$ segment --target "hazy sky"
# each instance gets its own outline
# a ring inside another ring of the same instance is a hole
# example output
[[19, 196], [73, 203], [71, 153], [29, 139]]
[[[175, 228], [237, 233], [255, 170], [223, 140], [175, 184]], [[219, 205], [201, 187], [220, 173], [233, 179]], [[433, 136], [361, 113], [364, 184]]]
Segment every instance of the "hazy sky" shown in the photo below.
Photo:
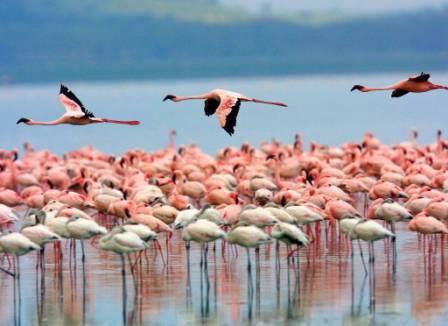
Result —
[[381, 12], [390, 11], [409, 10], [427, 7], [439, 7], [444, 5], [448, 5], [448, 0], [219, 0], [221, 3], [232, 5], [239, 5], [254, 11], [259, 11], [263, 5], [268, 5], [275, 11], [284, 12], [292, 10], [297, 11], [332, 11], [337, 10], [343, 12], [348, 12], [352, 13], [357, 12]]

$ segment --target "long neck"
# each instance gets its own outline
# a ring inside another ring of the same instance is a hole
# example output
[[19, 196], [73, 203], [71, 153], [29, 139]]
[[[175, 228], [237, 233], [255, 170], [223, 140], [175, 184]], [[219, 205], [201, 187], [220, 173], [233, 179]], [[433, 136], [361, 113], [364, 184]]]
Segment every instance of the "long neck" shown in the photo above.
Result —
[[32, 120], [27, 123], [29, 125], [57, 125], [62, 123], [61, 119], [56, 119], [56, 120], [45, 122], [36, 121], [32, 121]]
[[206, 99], [208, 98], [208, 94], [202, 94], [204, 95], [188, 96], [176, 96], [176, 100], [177, 102], [181, 101], [190, 100], [197, 100]]
[[362, 90], [363, 92], [378, 91], [392, 90], [395, 89], [394, 87], [390, 86], [386, 87], [380, 87], [376, 88], [364, 87]]
[[280, 163], [279, 159], [276, 159], [275, 162], [275, 172], [274, 176], [275, 182], [278, 187], [278, 188], [282, 189], [283, 188], [283, 184], [281, 180], [280, 173]]
[[174, 132], [172, 131], [170, 131], [169, 136], [169, 140], [168, 149], [172, 149], [175, 150], [174, 136]]

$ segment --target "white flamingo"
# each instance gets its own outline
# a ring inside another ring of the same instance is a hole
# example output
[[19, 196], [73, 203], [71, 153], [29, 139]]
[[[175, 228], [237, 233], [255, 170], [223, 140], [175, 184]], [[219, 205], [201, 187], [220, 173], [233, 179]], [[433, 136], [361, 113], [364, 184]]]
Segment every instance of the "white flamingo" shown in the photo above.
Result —
[[186, 243], [186, 247], [189, 261], [190, 240], [201, 244], [201, 266], [203, 261], [207, 262], [207, 257], [208, 243], [216, 241], [217, 239], [226, 238], [226, 233], [222, 230], [221, 230], [217, 224], [208, 220], [204, 219], [200, 219], [189, 224], [183, 229], [182, 234], [182, 238]]
[[196, 219], [196, 216], [199, 212], [199, 210], [194, 208], [190, 208], [185, 210], [179, 211], [175, 219], [174, 224], [174, 229], [180, 229], [184, 227]]
[[85, 219], [78, 216], [72, 216], [66, 223], [66, 228], [71, 238], [80, 240], [81, 244], [82, 252], [82, 262], [85, 263], [85, 257], [84, 240], [89, 239], [95, 236], [99, 235], [103, 235], [107, 233], [107, 230], [103, 227], [99, 225], [94, 221]]
[[121, 226], [116, 227], [110, 232], [99, 240], [99, 245], [102, 250], [109, 251], [113, 252], [120, 255], [122, 268], [123, 299], [123, 304], [125, 305], [127, 298], [126, 273], [125, 262], [125, 256], [133, 252], [144, 250], [150, 246], [146, 242], [139, 237], [136, 233], [127, 231]]
[[[380, 240], [387, 238], [394, 238], [396, 234], [394, 234], [375, 221], [362, 219], [356, 223], [350, 232], [350, 235], [353, 234], [361, 240], [368, 242], [369, 250], [369, 277], [370, 299], [370, 303], [373, 307], [375, 300], [375, 270], [374, 263], [375, 259], [374, 246], [374, 242]], [[360, 248], [360, 253], [362, 253], [362, 249]]]
[[257, 226], [262, 228], [263, 227], [275, 225], [278, 221], [276, 217], [268, 210], [261, 207], [257, 207], [254, 205], [248, 205], [244, 207], [239, 216], [239, 221], [245, 223]]
[[[45, 254], [45, 245], [62, 239], [55, 233], [49, 229], [46, 225], [42, 224], [45, 218], [39, 217], [36, 215], [36, 225], [29, 225], [25, 226], [21, 229], [21, 233], [29, 239], [41, 247], [39, 257], [41, 270], [44, 268]], [[39, 214], [41, 216], [45, 214], [44, 212], [40, 211]]]
[[232, 244], [236, 244], [246, 248], [247, 254], [248, 263], [247, 267], [249, 272], [251, 269], [251, 265], [250, 261], [249, 248], [257, 248], [261, 245], [271, 240], [270, 239], [269, 235], [264, 232], [259, 228], [253, 225], [238, 225], [227, 234], [227, 241]]
[[196, 215], [199, 220], [202, 219], [207, 220], [214, 223], [218, 225], [222, 225], [226, 223], [221, 213], [210, 205], [211, 204], [207, 204], [202, 207], [202, 208]]
[[22, 118], [17, 121], [17, 124], [23, 123], [30, 126], [37, 125], [51, 126], [63, 124], [80, 125], [94, 124], [99, 123], [109, 123], [131, 125], [137, 125], [141, 123], [138, 121], [129, 121], [115, 120], [104, 118], [96, 118], [93, 113], [86, 109], [82, 103], [71, 90], [69, 90], [66, 86], [61, 84], [60, 88], [59, 99], [66, 111], [66, 113], [56, 120], [44, 122], [35, 121], [27, 118]]
[[28, 253], [34, 250], [40, 250], [40, 246], [35, 243], [20, 233], [16, 232], [0, 234], [0, 252], [12, 255], [16, 257], [16, 269], [14, 274], [8, 271], [1, 268], [0, 269], [10, 275], [18, 278], [16, 279], [20, 279], [20, 264], [19, 257]]

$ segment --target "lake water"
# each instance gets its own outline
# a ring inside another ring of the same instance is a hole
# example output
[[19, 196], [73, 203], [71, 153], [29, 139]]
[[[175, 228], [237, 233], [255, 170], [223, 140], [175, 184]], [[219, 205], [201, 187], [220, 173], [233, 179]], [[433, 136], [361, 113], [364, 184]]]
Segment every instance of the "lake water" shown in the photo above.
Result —
[[[14, 280], [0, 272], [0, 325], [21, 324], [68, 325], [89, 324], [112, 325], [123, 324], [150, 324], [191, 325], [204, 323], [216, 325], [247, 324], [265, 325], [280, 324], [320, 324], [353, 325], [386, 324], [408, 325], [448, 323], [448, 297], [445, 258], [438, 241], [433, 254], [428, 254], [428, 240], [419, 239], [402, 224], [398, 228], [398, 259], [394, 273], [390, 244], [383, 242], [376, 243], [376, 306], [369, 305], [369, 279], [365, 278], [357, 247], [353, 265], [346, 241], [339, 242], [337, 234], [326, 239], [324, 235], [307, 249], [301, 250], [298, 270], [296, 263], [287, 264], [285, 247], [280, 247], [280, 268], [276, 263], [275, 244], [262, 247], [258, 268], [252, 251], [252, 271], [248, 274], [245, 250], [239, 249], [237, 254], [228, 248], [222, 255], [219, 241], [215, 254], [209, 250], [207, 269], [200, 268], [199, 246], [193, 244], [189, 271], [184, 246], [179, 233], [175, 233], [170, 245], [168, 265], [151, 249], [138, 267], [133, 278], [127, 268], [127, 299], [123, 301], [120, 258], [103, 252], [86, 242], [87, 259], [83, 270], [78, 246], [76, 263], [69, 264], [67, 244], [63, 244], [65, 258], [61, 271], [56, 268], [52, 246], [47, 246], [45, 274], [37, 273], [35, 268], [36, 256], [32, 254], [22, 258], [21, 300], [14, 296]], [[135, 127], [108, 125], [85, 126], [31, 127], [14, 124], [19, 117], [31, 117], [37, 120], [50, 120], [64, 112], [57, 99], [58, 85], [24, 85], [0, 87], [0, 112], [3, 116], [0, 137], [0, 148], [20, 148], [24, 141], [31, 141], [36, 148], [47, 148], [60, 153], [90, 144], [108, 152], [118, 154], [130, 148], [156, 149], [167, 144], [168, 130], [173, 127], [177, 132], [176, 143], [196, 143], [211, 154], [222, 147], [248, 141], [254, 144], [273, 138], [291, 142], [296, 131], [301, 132], [306, 142], [311, 140], [334, 145], [360, 139], [365, 130], [370, 130], [387, 143], [404, 141], [412, 127], [420, 130], [420, 143], [433, 142], [437, 128], [444, 129], [448, 116], [447, 104], [448, 93], [441, 91], [393, 99], [386, 93], [361, 94], [348, 92], [353, 83], [380, 85], [399, 79], [398, 75], [304, 77], [110, 83], [67, 83], [89, 109], [99, 116], [121, 119], [140, 119], [143, 125]], [[250, 104], [245, 104], [240, 112], [236, 134], [231, 138], [219, 127], [216, 117], [205, 118], [200, 102], [162, 103], [162, 99], [168, 92], [181, 95], [201, 93], [215, 87], [229, 88], [256, 97], [287, 102], [290, 106], [286, 109]], [[448, 84], [448, 74], [434, 74], [434, 80]], [[163, 235], [160, 241], [166, 254]]]
[[[262, 246], [258, 266], [253, 250], [251, 254], [252, 268], [248, 273], [246, 252], [240, 248], [237, 253], [227, 247], [223, 256], [219, 241], [215, 253], [210, 246], [207, 269], [200, 266], [200, 247], [192, 244], [189, 271], [183, 242], [178, 231], [171, 240], [168, 262], [166, 266], [152, 248], [136, 269], [135, 278], [127, 268], [127, 298], [123, 299], [120, 259], [116, 255], [104, 253], [86, 242], [86, 262], [83, 270], [78, 243], [76, 263], [69, 263], [68, 248], [65, 244], [63, 270], [56, 269], [52, 246], [47, 246], [45, 272], [36, 272], [36, 254], [22, 257], [21, 302], [13, 295], [15, 283], [11, 277], [0, 273], [1, 304], [0, 309], [0, 324], [5, 325], [69, 325], [92, 324], [104, 325], [133, 324], [193, 325], [200, 324], [225, 325], [245, 324], [266, 325], [278, 324], [329, 325], [413, 325], [446, 324], [448, 309], [447, 277], [444, 254], [440, 249], [440, 237], [433, 242], [434, 253], [428, 254], [429, 240], [418, 239], [416, 234], [406, 230], [405, 223], [398, 226], [398, 259], [394, 273], [390, 243], [378, 242], [375, 246], [376, 305], [372, 307], [369, 302], [369, 279], [365, 276], [356, 245], [354, 260], [352, 264], [348, 243], [344, 239], [340, 241], [336, 233], [326, 239], [324, 234], [307, 249], [301, 249], [298, 270], [296, 261], [287, 264], [286, 247], [280, 246], [279, 264], [276, 263], [275, 243]], [[166, 250], [161, 236], [164, 255]]]
[[[142, 120], [142, 124], [134, 127], [115, 125], [36, 127], [14, 124], [21, 117], [29, 117], [38, 120], [52, 120], [64, 112], [57, 99], [59, 84], [0, 86], [0, 110], [2, 125], [0, 132], [0, 148], [20, 147], [24, 141], [31, 141], [36, 148], [47, 148], [60, 153], [90, 144], [108, 152], [118, 154], [130, 148], [157, 149], [167, 144], [169, 128], [174, 128], [177, 132], [176, 143], [195, 143], [205, 150], [213, 153], [219, 148], [231, 145], [239, 146], [244, 140], [256, 145], [263, 140], [270, 140], [274, 137], [282, 141], [292, 142], [295, 132], [300, 131], [306, 142], [313, 140], [326, 144], [338, 145], [348, 141], [359, 140], [366, 130], [370, 130], [387, 144], [402, 141], [408, 137], [411, 127], [420, 130], [420, 143], [432, 142], [437, 129], [444, 129], [448, 116], [448, 91], [439, 91], [423, 94], [411, 94], [395, 100], [386, 92], [362, 94], [349, 91], [353, 84], [386, 85], [401, 79], [403, 75], [385, 75], [306, 76], [275, 78], [222, 79], [198, 80], [94, 83], [66, 82], [87, 107], [99, 117]], [[242, 105], [235, 135], [231, 138], [220, 128], [216, 116], [205, 117], [202, 102], [161, 102], [165, 94], [191, 95], [203, 93], [214, 88], [224, 88], [241, 92], [249, 96], [270, 100], [283, 101], [290, 105], [287, 109], [246, 103]], [[432, 73], [435, 82], [448, 84], [448, 73]]]

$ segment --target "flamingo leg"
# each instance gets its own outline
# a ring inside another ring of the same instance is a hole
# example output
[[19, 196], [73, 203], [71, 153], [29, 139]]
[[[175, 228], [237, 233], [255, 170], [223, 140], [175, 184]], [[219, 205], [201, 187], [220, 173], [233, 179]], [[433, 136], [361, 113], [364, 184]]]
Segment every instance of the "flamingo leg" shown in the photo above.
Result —
[[126, 275], [125, 260], [124, 255], [120, 255], [122, 268], [121, 274], [122, 276], [122, 291], [123, 307], [122, 311], [123, 323], [124, 325], [128, 324], [126, 322], [127, 306], [126, 308], [127, 302], [127, 294]]
[[358, 248], [359, 246], [361, 260], [364, 268], [364, 269], [366, 276], [368, 273], [366, 265], [364, 258], [364, 257], [361, 245], [360, 240], [356, 240], [358, 241]]

